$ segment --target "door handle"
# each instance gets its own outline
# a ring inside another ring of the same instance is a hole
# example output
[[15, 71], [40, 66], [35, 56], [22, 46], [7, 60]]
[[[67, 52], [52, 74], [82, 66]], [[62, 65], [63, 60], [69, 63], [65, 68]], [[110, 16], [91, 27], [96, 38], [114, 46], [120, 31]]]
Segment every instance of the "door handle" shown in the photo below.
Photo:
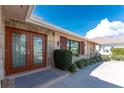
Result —
[[8, 52], [8, 49], [5, 49], [5, 52]]
[[28, 49], [27, 54], [30, 54], [30, 50], [29, 51]]

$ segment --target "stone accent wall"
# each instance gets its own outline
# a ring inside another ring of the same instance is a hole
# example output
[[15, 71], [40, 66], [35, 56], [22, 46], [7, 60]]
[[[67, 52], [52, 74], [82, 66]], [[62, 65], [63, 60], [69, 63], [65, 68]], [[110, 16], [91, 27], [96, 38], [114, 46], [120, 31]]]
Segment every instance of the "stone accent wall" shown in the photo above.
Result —
[[55, 49], [55, 37], [54, 36], [55, 32], [50, 32], [51, 34], [48, 38], [48, 44], [49, 54], [49, 58], [48, 59], [50, 63], [49, 65], [53, 68], [54, 68], [54, 64], [53, 53]]
[[[1, 80], [4, 79], [4, 33], [5, 35], [4, 30], [4, 23], [2, 13], [2, 6], [0, 6], [0, 84], [1, 82]], [[1, 88], [1, 84], [0, 85]]]

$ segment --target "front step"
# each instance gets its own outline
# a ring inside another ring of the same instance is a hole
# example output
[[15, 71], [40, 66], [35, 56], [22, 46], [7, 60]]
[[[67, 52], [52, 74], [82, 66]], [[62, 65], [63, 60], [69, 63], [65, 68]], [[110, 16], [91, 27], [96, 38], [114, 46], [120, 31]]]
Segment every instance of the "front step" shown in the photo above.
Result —
[[[71, 74], [68, 72], [64, 72], [64, 74], [60, 76], [48, 81], [43, 84], [39, 84], [38, 86], [35, 86], [35, 88], [48, 88], [52, 85], [56, 83], [69, 76]], [[63, 71], [57, 70], [59, 73], [63, 73]]]
[[17, 88], [29, 88], [36, 87], [34, 88], [38, 87], [36, 88], [41, 87], [47, 87], [66, 77], [70, 74], [67, 72], [62, 71], [55, 69], [47, 69], [49, 70], [41, 71], [27, 75], [22, 76], [18, 77], [17, 77], [13, 80], [12, 81], [14, 82], [14, 86]]

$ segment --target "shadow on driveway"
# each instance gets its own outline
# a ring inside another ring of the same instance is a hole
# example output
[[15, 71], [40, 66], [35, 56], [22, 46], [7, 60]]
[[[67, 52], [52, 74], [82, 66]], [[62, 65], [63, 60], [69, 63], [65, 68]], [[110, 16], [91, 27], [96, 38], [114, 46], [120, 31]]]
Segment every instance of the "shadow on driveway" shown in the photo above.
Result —
[[49, 87], [52, 88], [121, 88], [121, 86], [116, 85], [109, 82], [104, 81], [99, 79], [99, 78], [94, 77], [90, 75], [93, 70], [94, 70], [102, 64], [104, 63], [101, 62], [99, 63], [97, 63], [89, 66], [82, 69], [81, 69], [75, 73], [70, 75], [70, 76], [66, 78], [59, 82], [58, 82], [55, 84]]

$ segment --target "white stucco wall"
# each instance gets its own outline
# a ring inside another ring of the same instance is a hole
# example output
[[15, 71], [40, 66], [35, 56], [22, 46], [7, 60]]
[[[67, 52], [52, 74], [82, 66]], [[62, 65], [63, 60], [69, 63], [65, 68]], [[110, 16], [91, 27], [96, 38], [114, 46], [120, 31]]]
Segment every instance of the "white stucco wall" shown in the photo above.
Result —
[[[0, 82], [4, 77], [4, 23], [2, 15], [2, 6], [0, 6]], [[1, 88], [1, 83], [0, 86]]]

